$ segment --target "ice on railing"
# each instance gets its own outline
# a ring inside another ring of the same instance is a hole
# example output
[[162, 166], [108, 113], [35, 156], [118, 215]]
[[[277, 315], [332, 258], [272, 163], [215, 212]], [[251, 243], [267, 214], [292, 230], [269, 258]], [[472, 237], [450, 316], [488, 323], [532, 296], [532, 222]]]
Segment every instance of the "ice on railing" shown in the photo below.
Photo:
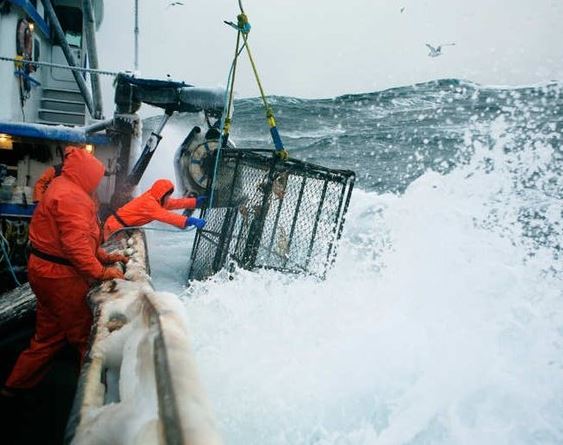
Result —
[[80, 418], [72, 443], [80, 445], [99, 444], [157, 444], [162, 443], [221, 444], [207, 397], [200, 382], [192, 351], [185, 308], [175, 294], [154, 291], [145, 268], [144, 242], [127, 248], [134, 250], [126, 270], [126, 280], [117, 280], [105, 283], [90, 296], [98, 311], [93, 342], [83, 378]]

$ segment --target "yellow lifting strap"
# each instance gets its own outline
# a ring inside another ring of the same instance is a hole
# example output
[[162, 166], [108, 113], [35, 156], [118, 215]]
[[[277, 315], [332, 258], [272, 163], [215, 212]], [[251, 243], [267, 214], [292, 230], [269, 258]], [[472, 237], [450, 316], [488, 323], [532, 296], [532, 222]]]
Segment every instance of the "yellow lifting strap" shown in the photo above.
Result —
[[[238, 31], [237, 40], [237, 52], [238, 50], [238, 44], [240, 36], [242, 36], [246, 50], [260, 93], [266, 112], [267, 122], [270, 128], [270, 132], [276, 149], [275, 153], [281, 160], [288, 160], [288, 154], [284, 147], [276, 125], [274, 114], [265, 94], [258, 72], [248, 41], [248, 33], [250, 32], [251, 26], [239, 0], [239, 4], [241, 12], [237, 17], [237, 25], [236, 27]], [[234, 84], [234, 73], [233, 75], [232, 84]]]

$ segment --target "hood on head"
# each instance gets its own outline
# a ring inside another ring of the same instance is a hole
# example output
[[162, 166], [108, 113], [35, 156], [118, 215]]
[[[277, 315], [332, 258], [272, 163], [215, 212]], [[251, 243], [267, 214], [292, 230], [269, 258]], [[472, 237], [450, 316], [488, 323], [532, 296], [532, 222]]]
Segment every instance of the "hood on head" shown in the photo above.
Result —
[[63, 165], [62, 174], [70, 179], [89, 194], [95, 190], [103, 177], [105, 169], [102, 163], [92, 155], [87, 152], [83, 149], [73, 146], [69, 146], [65, 148], [65, 160]]
[[150, 194], [155, 198], [160, 201], [164, 195], [174, 190], [174, 185], [170, 180], [164, 179], [160, 179], [155, 181], [149, 190]]

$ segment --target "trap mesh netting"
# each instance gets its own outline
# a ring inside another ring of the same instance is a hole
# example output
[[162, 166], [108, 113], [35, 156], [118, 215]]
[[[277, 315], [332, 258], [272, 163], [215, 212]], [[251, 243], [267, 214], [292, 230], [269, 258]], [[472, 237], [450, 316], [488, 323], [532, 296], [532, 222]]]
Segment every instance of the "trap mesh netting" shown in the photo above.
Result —
[[[221, 150], [214, 187], [212, 208], [205, 209], [203, 216], [207, 221], [206, 227], [196, 235], [192, 252], [189, 279], [202, 280], [224, 268], [236, 265], [245, 269], [266, 268], [295, 273], [302, 273], [324, 278], [336, 254], [336, 243], [340, 237], [356, 175], [351, 171], [330, 169], [293, 159], [282, 161], [273, 156], [250, 150]], [[208, 197], [211, 193], [211, 184], [206, 192]]]

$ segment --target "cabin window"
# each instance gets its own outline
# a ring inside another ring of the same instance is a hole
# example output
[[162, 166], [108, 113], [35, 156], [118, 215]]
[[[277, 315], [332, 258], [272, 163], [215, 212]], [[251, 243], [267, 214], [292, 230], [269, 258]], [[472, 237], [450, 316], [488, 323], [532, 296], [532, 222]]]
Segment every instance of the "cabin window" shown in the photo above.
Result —
[[40, 59], [40, 45], [41, 47], [40, 40], [36, 38], [34, 39], [33, 52], [33, 61], [39, 61]]
[[71, 46], [81, 48], [82, 44], [82, 26], [83, 22], [82, 11], [78, 8], [66, 6], [55, 6], [55, 11], [60, 23], [67, 42]]

